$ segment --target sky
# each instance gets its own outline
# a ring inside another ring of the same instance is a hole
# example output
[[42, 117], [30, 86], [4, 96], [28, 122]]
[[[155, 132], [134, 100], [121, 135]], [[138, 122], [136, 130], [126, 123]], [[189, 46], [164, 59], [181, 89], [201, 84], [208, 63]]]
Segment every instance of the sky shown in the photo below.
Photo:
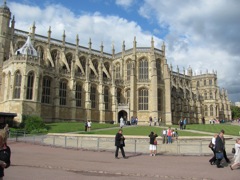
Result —
[[36, 33], [47, 37], [47, 32], [51, 26], [52, 37], [61, 40], [64, 30], [66, 35], [66, 41], [72, 43], [76, 43], [76, 37], [78, 34], [80, 41], [80, 46], [88, 46], [89, 39], [91, 38], [92, 48], [99, 50], [102, 42], [105, 52], [111, 53], [112, 45], [114, 45], [116, 53], [121, 51], [123, 41], [125, 41], [126, 50], [132, 48], [134, 37], [136, 37], [137, 47], [151, 47], [151, 37], [154, 37], [155, 48], [161, 49], [163, 41], [166, 46], [166, 55], [168, 64], [172, 65], [174, 72], [179, 67], [181, 73], [189, 67], [193, 69], [194, 74], [217, 71], [219, 88], [227, 90], [229, 100], [236, 102], [240, 101], [240, 9], [240, 0], [7, 0], [7, 4], [15, 18], [16, 23], [14, 27], [28, 32], [34, 21], [36, 26]]

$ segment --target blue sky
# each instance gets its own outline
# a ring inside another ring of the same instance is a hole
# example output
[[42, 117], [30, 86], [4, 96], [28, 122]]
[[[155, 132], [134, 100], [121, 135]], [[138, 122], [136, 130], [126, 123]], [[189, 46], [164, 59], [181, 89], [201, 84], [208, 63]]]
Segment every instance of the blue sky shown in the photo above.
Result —
[[166, 54], [168, 63], [172, 65], [175, 72], [178, 66], [181, 73], [190, 66], [195, 74], [202, 72], [217, 72], [218, 76], [218, 84], [220, 88], [226, 89], [232, 102], [240, 101], [240, 33], [240, 1], [236, 0], [164, 0], [7, 0], [7, 4], [15, 18], [16, 22], [16, 28], [22, 30], [29, 31], [29, 28], [35, 21], [36, 25], [36, 33], [42, 35], [47, 36], [47, 32], [50, 26], [52, 31], [52, 38], [62, 39], [63, 30], [66, 34], [66, 41], [75, 43], [76, 35], [79, 34], [80, 45], [87, 46], [90, 37], [92, 42], [93, 48], [99, 50], [102, 42], [104, 46], [104, 51], [110, 52], [113, 44], [117, 52], [121, 51], [123, 41], [125, 41], [126, 49], [132, 48], [134, 36], [137, 41], [137, 46], [151, 46], [151, 37], [154, 37], [155, 47], [160, 49], [164, 40], [166, 47]]

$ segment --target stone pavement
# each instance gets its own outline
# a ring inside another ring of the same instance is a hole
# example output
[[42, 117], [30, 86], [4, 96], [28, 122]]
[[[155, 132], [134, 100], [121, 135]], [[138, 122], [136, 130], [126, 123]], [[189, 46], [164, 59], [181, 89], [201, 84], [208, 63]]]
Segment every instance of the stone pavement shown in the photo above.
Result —
[[55, 148], [48, 146], [43, 146], [25, 143], [11, 141], [7, 144], [11, 147], [12, 153], [12, 158], [11, 156], [12, 165], [7, 169], [5, 169], [5, 175], [4, 180], [74, 180], [78, 179], [89, 180], [111, 180], [115, 179], [128, 180], [148, 180], [152, 179], [171, 180], [179, 179], [196, 180], [238, 180], [240, 175], [240, 169], [231, 171], [228, 164], [224, 163], [225, 168], [219, 169], [215, 166], [208, 163], [210, 156], [182, 156], [160, 155], [153, 157], [146, 154], [131, 154], [127, 153], [128, 159], [122, 159], [124, 158], [116, 159], [114, 157], [114, 152], [110, 151], [109, 152], [105, 151], [100, 152], [96, 151], [92, 151], [71, 149]]

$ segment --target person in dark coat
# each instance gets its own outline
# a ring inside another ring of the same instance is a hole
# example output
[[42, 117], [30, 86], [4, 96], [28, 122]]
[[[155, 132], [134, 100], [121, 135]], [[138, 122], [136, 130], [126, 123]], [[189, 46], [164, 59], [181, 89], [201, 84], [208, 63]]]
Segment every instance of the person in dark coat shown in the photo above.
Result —
[[3, 130], [1, 130], [0, 133], [0, 179], [2, 179], [4, 175], [4, 169], [9, 167], [10, 165], [11, 150], [10, 149], [8, 145], [7, 147], [7, 135], [5, 131]]
[[116, 145], [115, 157], [116, 159], [120, 159], [118, 157], [119, 148], [120, 149], [123, 157], [124, 158], [126, 159], [125, 152], [124, 153], [124, 148], [123, 148], [125, 145], [125, 139], [122, 133], [122, 129], [119, 129], [119, 130], [115, 137], [115, 147]]
[[[224, 136], [224, 132], [222, 129], [216, 139], [215, 144], [216, 161], [217, 168], [223, 168], [222, 164], [221, 166], [220, 164], [223, 157], [224, 145], [224, 139], [223, 134]], [[218, 157], [217, 153], [222, 154], [222, 157]]]

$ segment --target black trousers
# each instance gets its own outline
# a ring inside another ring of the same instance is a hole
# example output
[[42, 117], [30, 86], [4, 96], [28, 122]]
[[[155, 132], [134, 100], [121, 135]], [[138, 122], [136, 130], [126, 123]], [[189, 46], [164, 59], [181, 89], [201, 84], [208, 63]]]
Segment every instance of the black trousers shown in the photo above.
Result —
[[216, 156], [215, 149], [213, 148], [210, 149], [212, 150], [214, 155], [213, 156], [213, 157], [208, 161], [212, 163], [216, 161]]
[[115, 157], [118, 157], [119, 148], [120, 149], [123, 157], [125, 157], [125, 153], [123, 147], [124, 146], [116, 146]]

